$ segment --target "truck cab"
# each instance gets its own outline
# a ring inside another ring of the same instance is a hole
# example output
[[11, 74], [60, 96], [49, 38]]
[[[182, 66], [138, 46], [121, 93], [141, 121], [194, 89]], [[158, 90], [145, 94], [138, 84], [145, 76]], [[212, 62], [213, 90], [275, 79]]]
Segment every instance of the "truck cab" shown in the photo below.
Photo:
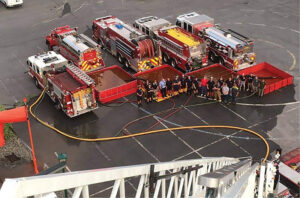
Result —
[[33, 79], [37, 88], [44, 88], [45, 85], [46, 75], [48, 72], [52, 72], [60, 70], [63, 70], [65, 65], [69, 63], [68, 62], [62, 55], [58, 54], [53, 51], [49, 51], [49, 52], [28, 57], [27, 61], [26, 62], [29, 68], [29, 74]]
[[76, 35], [77, 33], [77, 28], [72, 28], [68, 25], [60, 27], [54, 29], [50, 34], [46, 36], [46, 45], [47, 45], [49, 50], [53, 50], [54, 45], [55, 46], [59, 46], [59, 39], [63, 39], [65, 37], [69, 35]]
[[191, 33], [195, 35], [198, 35], [203, 29], [214, 26], [214, 19], [206, 15], [201, 15], [195, 12], [191, 12], [191, 13], [181, 15], [177, 17], [176, 21], [176, 25]]
[[170, 22], [162, 18], [159, 18], [155, 16], [146, 16], [148, 17], [143, 17], [138, 19], [133, 23], [133, 27], [134, 27], [145, 34], [149, 36], [155, 40], [158, 40], [158, 30], [164, 27], [168, 27], [172, 25]]

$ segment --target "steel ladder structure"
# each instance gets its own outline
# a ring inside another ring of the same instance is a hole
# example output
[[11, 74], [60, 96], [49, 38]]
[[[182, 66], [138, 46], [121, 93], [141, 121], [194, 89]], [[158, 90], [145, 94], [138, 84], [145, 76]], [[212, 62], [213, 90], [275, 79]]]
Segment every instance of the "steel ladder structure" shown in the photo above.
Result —
[[[174, 197], [178, 198], [199, 197], [217, 197], [215, 198], [228, 197], [232, 198], [239, 197], [256, 197], [261, 198], [269, 196], [268, 190], [273, 186], [268, 182], [269, 176], [265, 177], [268, 172], [265, 165], [258, 166], [258, 163], [251, 165], [252, 161], [251, 158], [240, 160], [236, 158], [218, 157], [214, 158], [207, 157], [199, 159], [156, 163], [119, 167], [90, 170], [28, 177], [11, 179], [6, 178], [0, 191], [0, 197], [11, 198], [37, 197], [42, 198], [53, 198], [57, 197], [56, 192], [66, 190], [72, 193], [73, 198], [103, 197], [103, 194], [94, 193], [90, 195], [89, 188], [90, 185], [94, 185], [94, 191], [97, 186], [98, 192], [102, 192], [99, 184], [112, 185], [106, 189], [111, 190], [109, 197], [119, 197], [123, 198], [128, 197], [143, 197], [147, 198], [151, 197], [155, 197], [169, 198]], [[135, 183], [135, 191], [132, 192], [133, 187], [129, 185], [131, 182]], [[259, 179], [256, 172], [261, 169]], [[132, 193], [126, 193], [130, 187]]]
[[80, 69], [76, 66], [72, 64], [67, 64], [66, 67], [68, 69], [75, 75], [80, 79], [86, 84], [89, 86], [92, 84], [95, 84], [94, 80]]

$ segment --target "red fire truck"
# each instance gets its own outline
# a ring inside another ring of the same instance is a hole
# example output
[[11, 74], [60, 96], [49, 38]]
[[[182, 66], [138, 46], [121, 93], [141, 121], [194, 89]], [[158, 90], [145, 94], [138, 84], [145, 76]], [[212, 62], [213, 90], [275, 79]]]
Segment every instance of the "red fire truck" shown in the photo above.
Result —
[[99, 67], [104, 66], [104, 63], [97, 44], [86, 36], [82, 34], [77, 34], [77, 28], [71, 28], [69, 25], [65, 26], [59, 27], [53, 30], [50, 35], [46, 36], [46, 43], [51, 51], [55, 45], [58, 47], [60, 53], [66, 58], [71, 61], [82, 70], [86, 72], [94, 70], [99, 69]]
[[208, 56], [205, 42], [200, 38], [190, 33], [179, 27], [175, 26], [168, 26], [170, 27], [165, 27], [158, 30], [159, 40], [161, 41], [160, 48], [162, 54], [162, 58], [165, 63], [170, 63], [174, 67], [178, 67], [185, 71], [188, 70], [192, 70], [208, 65]]
[[209, 48], [209, 57], [213, 62], [217, 63], [217, 62], [232, 69], [236, 71], [255, 65], [256, 56], [253, 49], [254, 42], [248, 38], [230, 29], [224, 29], [214, 24], [214, 19], [208, 16], [204, 15], [200, 15], [195, 12], [191, 12], [193, 13], [184, 14], [177, 17], [176, 25], [198, 36], [206, 41]]
[[149, 36], [142, 33], [136, 30], [131, 26], [125, 23], [119, 19], [113, 16], [104, 16], [106, 17], [96, 18], [93, 22], [93, 27], [92, 25], [94, 39], [99, 43], [99, 45], [107, 50], [114, 56], [116, 56], [119, 62], [125, 65], [126, 68], [131, 68], [137, 72], [149, 69], [161, 65], [159, 58], [155, 56], [155, 52], [154, 45], [152, 40]]
[[67, 60], [62, 56], [58, 54], [53, 51], [48, 52], [40, 55], [30, 56], [27, 60], [27, 64], [29, 68], [29, 74], [34, 81], [36, 86], [43, 89], [46, 88], [46, 92], [55, 104], [58, 109], [62, 109], [62, 111], [66, 113], [67, 116], [71, 117], [71, 118], [94, 110], [98, 108], [96, 100], [95, 89], [95, 81], [86, 74], [76, 66], [72, 64], [69, 64]]

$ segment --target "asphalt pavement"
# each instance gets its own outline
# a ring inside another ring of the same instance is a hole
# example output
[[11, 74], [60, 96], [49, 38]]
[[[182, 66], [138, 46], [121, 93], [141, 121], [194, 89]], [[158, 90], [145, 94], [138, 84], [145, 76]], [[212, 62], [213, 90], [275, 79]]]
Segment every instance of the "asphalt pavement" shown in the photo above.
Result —
[[[0, 103], [9, 105], [21, 100], [25, 96], [37, 96], [40, 92], [26, 73], [27, 69], [25, 63], [27, 57], [46, 50], [45, 37], [53, 28], [64, 25], [77, 26], [79, 31], [91, 37], [91, 26], [94, 18], [109, 15], [115, 15], [126, 22], [131, 23], [137, 18], [149, 15], [154, 15], [175, 22], [176, 16], [188, 12], [194, 11], [208, 15], [214, 18], [215, 22], [248, 36], [255, 40], [255, 50], [258, 62], [266, 61], [294, 76], [294, 84], [267, 95], [262, 100], [254, 97], [239, 100], [243, 105], [204, 104], [206, 100], [192, 97], [185, 108], [152, 129], [157, 129], [180, 126], [205, 125], [230, 125], [248, 128], [258, 132], [268, 139], [272, 151], [280, 146], [284, 153], [300, 146], [299, 125], [299, 83], [300, 77], [299, 68], [299, 0], [272, 0], [268, 1], [258, 0], [249, 1], [245, 0], [212, 1], [194, 0], [143, 0], [71, 0], [67, 1], [57, 0], [27, 0], [21, 8], [6, 9], [0, 3]], [[227, 129], [212, 129], [176, 131], [122, 140], [106, 142], [79, 142], [62, 136], [31, 119], [34, 142], [38, 161], [41, 168], [44, 164], [51, 166], [58, 162], [54, 153], [68, 153], [68, 166], [72, 171], [164, 161], [198, 158], [204, 156], [219, 156], [238, 157], [253, 156], [255, 161], [261, 160], [265, 153], [265, 145], [254, 136], [246, 133]], [[97, 110], [74, 119], [70, 119], [61, 112], [55, 109], [50, 99], [46, 97], [38, 108], [37, 113], [40, 117], [53, 125], [74, 135], [89, 138], [112, 136], [116, 135], [125, 124], [137, 118], [167, 109], [174, 104], [179, 107], [185, 103], [188, 97], [183, 95], [177, 98], [159, 103], [144, 104], [143, 108], [138, 109], [135, 104], [127, 103], [118, 107], [110, 107], [102, 106]], [[152, 117], [135, 123], [127, 128], [130, 133], [141, 132], [157, 122], [160, 117]], [[24, 123], [17, 123], [14, 127], [18, 135], [25, 143], [29, 144], [29, 140]], [[119, 64], [110, 54], [103, 52], [104, 61], [107, 66]], [[92, 194], [102, 189], [91, 189]], [[97, 196], [104, 196], [100, 192]]]

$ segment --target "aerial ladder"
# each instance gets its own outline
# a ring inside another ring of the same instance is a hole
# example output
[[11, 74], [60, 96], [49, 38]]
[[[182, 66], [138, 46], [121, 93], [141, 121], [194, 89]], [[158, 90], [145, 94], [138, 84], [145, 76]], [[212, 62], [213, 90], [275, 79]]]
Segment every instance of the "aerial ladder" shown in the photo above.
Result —
[[[200, 159], [177, 161], [154, 163], [110, 168], [62, 173], [51, 175], [40, 175], [29, 177], [7, 179], [6, 178], [0, 191], [0, 197], [9, 197], [13, 198], [26, 197], [57, 197], [54, 192], [67, 190], [72, 192], [72, 197], [82, 197], [84, 198], [102, 196], [96, 192], [101, 192], [101, 184], [103, 183], [111, 185], [110, 197], [137, 197], [135, 198], [143, 197], [147, 198], [152, 197], [160, 197], [167, 198], [174, 197], [178, 198], [183, 197], [187, 198], [200, 197], [223, 198], [228, 197], [232, 198], [239, 197], [245, 198], [249, 197], [265, 198], [273, 196], [274, 174], [275, 174], [273, 162], [257, 163], [253, 163], [251, 158], [243, 158], [243, 159], [223, 157], [205, 157]], [[136, 190], [133, 192], [127, 189], [132, 187], [127, 183], [137, 179]], [[89, 185], [98, 186], [100, 191], [94, 192], [90, 192]]]

